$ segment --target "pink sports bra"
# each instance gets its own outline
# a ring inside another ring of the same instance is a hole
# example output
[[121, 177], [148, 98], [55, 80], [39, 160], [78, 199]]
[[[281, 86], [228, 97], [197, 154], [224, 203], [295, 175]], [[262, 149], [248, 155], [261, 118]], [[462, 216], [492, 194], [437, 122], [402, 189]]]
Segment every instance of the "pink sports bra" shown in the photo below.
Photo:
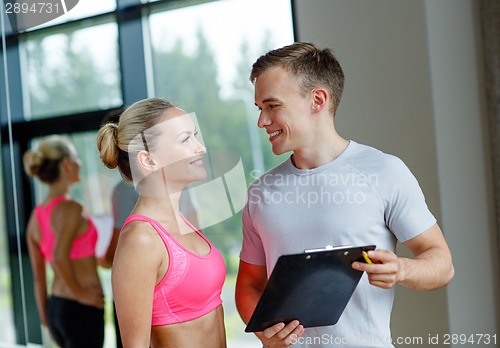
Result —
[[[58, 203], [68, 199], [66, 196], [60, 196], [55, 198], [46, 205], [45, 206], [39, 205], [35, 208], [35, 213], [41, 232], [41, 238], [40, 249], [44, 257], [48, 262], [52, 262], [52, 255], [56, 239], [53, 230], [52, 230], [51, 217], [53, 210]], [[69, 255], [71, 260], [94, 256], [95, 254], [95, 248], [98, 237], [97, 231], [89, 215], [85, 211], [84, 213], [88, 223], [88, 227], [84, 234], [75, 238]]]
[[169, 254], [169, 267], [163, 279], [155, 286], [152, 309], [152, 326], [158, 326], [186, 322], [201, 317], [215, 309], [222, 303], [221, 294], [226, 274], [225, 264], [221, 255], [211, 242], [183, 217], [187, 224], [197, 232], [210, 246], [210, 252], [204, 256], [198, 255], [186, 249], [180, 244], [156, 221], [144, 215], [134, 214], [127, 219], [124, 226], [133, 221], [142, 221], [150, 223], [162, 239]]

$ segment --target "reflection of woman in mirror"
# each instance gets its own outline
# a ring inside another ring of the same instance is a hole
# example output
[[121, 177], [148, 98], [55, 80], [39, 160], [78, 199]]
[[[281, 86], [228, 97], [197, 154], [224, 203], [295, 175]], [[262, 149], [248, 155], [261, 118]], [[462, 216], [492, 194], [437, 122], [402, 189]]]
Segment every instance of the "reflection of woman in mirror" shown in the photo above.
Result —
[[[42, 325], [47, 326], [54, 340], [62, 347], [102, 348], [104, 338], [104, 297], [97, 269], [95, 250], [97, 239], [97, 231], [89, 215], [83, 210], [82, 205], [69, 196], [69, 188], [79, 181], [80, 160], [74, 147], [66, 138], [59, 136], [51, 136], [42, 140], [36, 149], [28, 150], [24, 155], [24, 167], [27, 174], [35, 177], [48, 186], [48, 193], [42, 202], [36, 206], [29, 219], [27, 230], [27, 244], [34, 274], [36, 300]], [[54, 276], [49, 298], [47, 287], [45, 268], [45, 262], [49, 262], [53, 268]]]
[[197, 140], [197, 129], [189, 114], [162, 99], [152, 98], [137, 102], [124, 111], [117, 123], [104, 124], [98, 133], [97, 144], [102, 160], [107, 167], [112, 169], [117, 167], [125, 180], [134, 183], [139, 192], [139, 200], [121, 231], [113, 263], [112, 276], [113, 291], [121, 334], [124, 347], [226, 347], [224, 322], [221, 292], [225, 277], [225, 265], [220, 253], [179, 211], [179, 198], [182, 191], [189, 183], [205, 179], [207, 175], [202, 158], [207, 149]]

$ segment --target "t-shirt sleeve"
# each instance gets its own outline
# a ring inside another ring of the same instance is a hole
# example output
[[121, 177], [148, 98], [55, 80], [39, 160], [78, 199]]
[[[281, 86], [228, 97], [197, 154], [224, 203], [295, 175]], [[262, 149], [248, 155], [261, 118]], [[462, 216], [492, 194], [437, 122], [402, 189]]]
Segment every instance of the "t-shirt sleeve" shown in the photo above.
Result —
[[254, 227], [249, 211], [249, 204], [247, 203], [244, 208], [242, 214], [242, 232], [243, 236], [242, 247], [240, 254], [240, 259], [245, 262], [255, 265], [264, 266], [266, 262], [265, 254], [263, 244], [260, 236]]
[[424, 232], [436, 223], [436, 219], [429, 210], [423, 193], [419, 185], [417, 180], [406, 165], [398, 158], [392, 157], [387, 167], [389, 170], [386, 182], [392, 183], [385, 192], [387, 199], [385, 214], [386, 224], [400, 242], [404, 242], [415, 237]]

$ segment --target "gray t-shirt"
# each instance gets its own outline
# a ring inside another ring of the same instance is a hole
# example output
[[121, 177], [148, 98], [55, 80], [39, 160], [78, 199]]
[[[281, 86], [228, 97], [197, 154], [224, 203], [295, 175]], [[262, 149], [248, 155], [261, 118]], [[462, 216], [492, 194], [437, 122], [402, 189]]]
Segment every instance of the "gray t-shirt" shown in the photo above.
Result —
[[[254, 181], [248, 189], [248, 201], [243, 212], [243, 243], [240, 258], [247, 263], [266, 266], [269, 276], [279, 256], [284, 254], [299, 253], [307, 249], [323, 248], [327, 245], [350, 245], [357, 246], [375, 244], [377, 248], [395, 251], [397, 241], [404, 242], [419, 235], [435, 224], [436, 220], [429, 210], [417, 181], [404, 163], [398, 158], [368, 146], [350, 141], [349, 145], [341, 155], [329, 163], [310, 170], [300, 170], [295, 167], [290, 158]], [[308, 328], [303, 336], [297, 340], [297, 347], [391, 347], [390, 318], [395, 290], [387, 290], [372, 286], [364, 274], [344, 312], [336, 325], [318, 328]]]

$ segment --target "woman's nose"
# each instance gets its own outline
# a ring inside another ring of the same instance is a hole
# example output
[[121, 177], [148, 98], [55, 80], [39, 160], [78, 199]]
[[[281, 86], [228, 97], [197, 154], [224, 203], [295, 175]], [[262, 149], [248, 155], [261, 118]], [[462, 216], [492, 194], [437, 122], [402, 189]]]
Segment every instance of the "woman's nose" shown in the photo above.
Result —
[[207, 152], [206, 148], [197, 138], [196, 140], [197, 144], [196, 153], [199, 154], [203, 154]]

